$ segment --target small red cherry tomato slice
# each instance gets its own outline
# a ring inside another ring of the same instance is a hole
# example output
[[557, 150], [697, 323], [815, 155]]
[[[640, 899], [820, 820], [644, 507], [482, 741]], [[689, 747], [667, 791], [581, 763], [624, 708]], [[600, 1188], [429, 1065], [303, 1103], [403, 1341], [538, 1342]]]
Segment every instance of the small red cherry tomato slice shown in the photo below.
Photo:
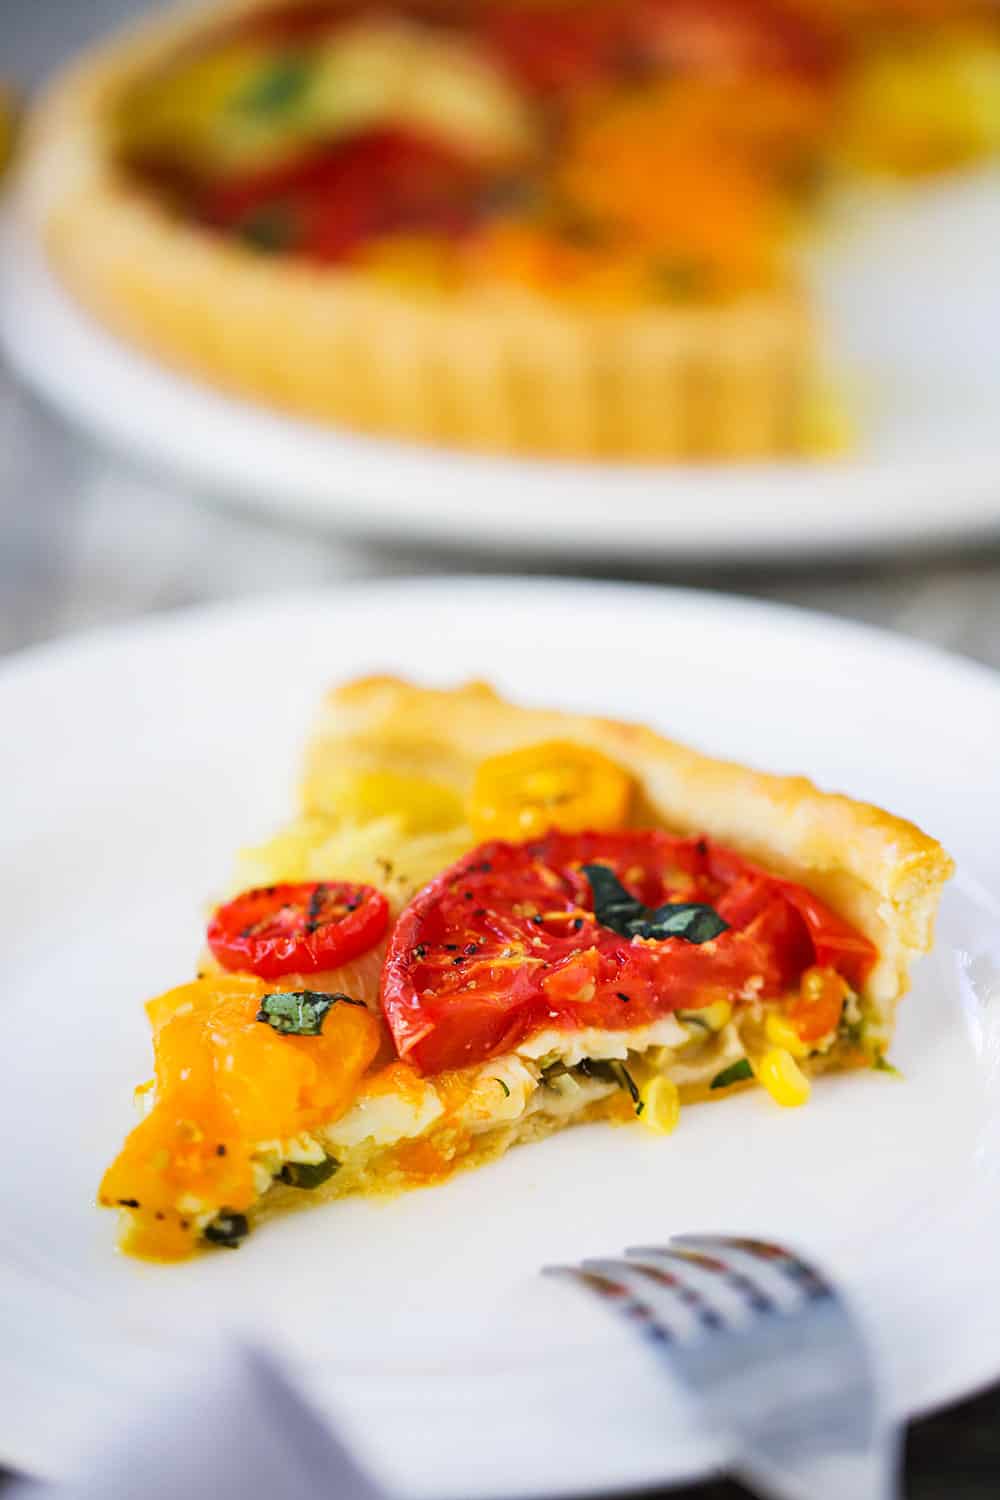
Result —
[[[473, 1065], [542, 1031], [593, 1028], [619, 1031], [648, 1025], [679, 1009], [696, 1009], [722, 999], [737, 1003], [788, 995], [809, 967], [820, 963], [838, 969], [852, 985], [860, 982], [877, 957], [874, 947], [810, 893], [703, 839], [681, 839], [653, 829], [602, 833], [553, 833], [520, 845], [496, 841], [480, 847], [427, 885], [402, 913], [391, 935], [382, 981], [382, 1006], [399, 1054], [427, 1073]], [[719, 935], [704, 942], [624, 936], [595, 917], [592, 886], [580, 867], [595, 863], [607, 865], [632, 897], [651, 909], [668, 902], [708, 904], [728, 925]]]
[[267, 980], [291, 973], [306, 974], [334, 968], [368, 951], [383, 937], [388, 921], [389, 908], [385, 896], [372, 886], [340, 882], [319, 882], [279, 885], [246, 891], [216, 910], [209, 924], [207, 938], [211, 951], [223, 968], [230, 971], [249, 971]]

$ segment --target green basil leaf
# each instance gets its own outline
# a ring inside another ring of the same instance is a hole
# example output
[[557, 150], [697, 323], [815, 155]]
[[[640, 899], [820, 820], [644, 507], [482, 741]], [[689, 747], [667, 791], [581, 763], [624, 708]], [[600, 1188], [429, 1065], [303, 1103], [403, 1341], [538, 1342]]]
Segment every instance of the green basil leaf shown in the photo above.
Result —
[[711, 906], [700, 903], [666, 903], [655, 909], [647, 907], [625, 889], [611, 870], [602, 865], [590, 864], [581, 867], [592, 889], [595, 915], [601, 924], [628, 938], [639, 937], [660, 940], [679, 938], [694, 944], [703, 944], [728, 929], [728, 925]]
[[590, 885], [593, 897], [595, 915], [601, 923], [624, 935], [630, 935], [628, 925], [642, 918], [648, 910], [623, 887], [609, 867], [598, 864], [582, 865], [581, 870]]
[[364, 1002], [339, 992], [331, 993], [303, 991], [272, 993], [264, 996], [256, 1016], [257, 1021], [268, 1023], [278, 1033], [290, 1035], [311, 1036], [320, 1035], [326, 1014], [335, 1004], [340, 1003], [363, 1007]]
[[281, 1181], [293, 1187], [308, 1190], [315, 1189], [335, 1174], [340, 1166], [339, 1160], [327, 1155], [321, 1162], [313, 1163], [285, 1162], [278, 1175]]
[[301, 57], [284, 57], [276, 60], [257, 74], [250, 83], [232, 102], [232, 108], [238, 113], [256, 118], [266, 118], [288, 110], [300, 101], [310, 80], [312, 70], [308, 61]]
[[710, 1083], [710, 1090], [726, 1088], [736, 1083], [750, 1080], [754, 1076], [748, 1059], [744, 1058], [717, 1073]]
[[215, 1218], [206, 1225], [202, 1231], [203, 1237], [212, 1244], [229, 1248], [237, 1248], [239, 1244], [249, 1233], [249, 1222], [244, 1214], [223, 1209]]
[[241, 221], [237, 231], [240, 239], [255, 250], [264, 253], [275, 253], [291, 248], [297, 233], [297, 225], [294, 215], [286, 206], [280, 203], [261, 205]]
[[873, 1061], [872, 1066], [874, 1070], [884, 1072], [901, 1079], [902, 1075], [896, 1067], [890, 1063], [883, 1053], [877, 1053]]
[[690, 943], [701, 944], [715, 938], [728, 929], [728, 925], [710, 905], [698, 903], [667, 903], [654, 911], [642, 924], [636, 935], [654, 939], [681, 938]]

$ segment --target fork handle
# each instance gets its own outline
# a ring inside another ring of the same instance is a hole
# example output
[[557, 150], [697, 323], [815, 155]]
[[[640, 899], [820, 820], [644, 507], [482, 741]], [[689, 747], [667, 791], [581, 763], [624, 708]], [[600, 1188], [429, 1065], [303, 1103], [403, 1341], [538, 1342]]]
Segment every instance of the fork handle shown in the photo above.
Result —
[[763, 1500], [897, 1500], [901, 1493], [899, 1486], [899, 1443], [896, 1434], [885, 1433], [864, 1452], [820, 1453], [802, 1455], [778, 1468], [766, 1457], [744, 1446], [734, 1471], [744, 1484]]

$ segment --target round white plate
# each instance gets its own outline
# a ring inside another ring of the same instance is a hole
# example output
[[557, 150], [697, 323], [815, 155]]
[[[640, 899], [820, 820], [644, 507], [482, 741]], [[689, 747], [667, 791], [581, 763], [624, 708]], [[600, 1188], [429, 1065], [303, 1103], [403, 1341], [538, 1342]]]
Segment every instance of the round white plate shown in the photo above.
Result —
[[[377, 1472], [412, 1495], [525, 1497], [675, 1481], [707, 1471], [723, 1457], [713, 1434], [697, 1430], [646, 1348], [567, 1285], [541, 1279], [539, 1267], [695, 1229], [745, 1230], [790, 1240], [829, 1263], [866, 1314], [896, 1412], [904, 1415], [953, 1398], [1000, 1373], [997, 1057], [1000, 1049], [1000, 879], [997, 758], [1000, 681], [984, 670], [869, 630], [740, 600], [618, 586], [465, 579], [376, 586], [197, 612], [30, 653], [0, 670], [1, 946], [5, 961], [0, 1137], [4, 1142], [4, 1208], [0, 1229], [0, 1458], [39, 1473], [64, 1474], [126, 1407], [197, 1362], [205, 1333], [232, 1332], [280, 1349], [322, 1410], [335, 1414]], [[935, 955], [920, 965], [893, 1050], [905, 1082], [878, 1073], [825, 1080], [802, 1112], [780, 1112], [761, 1091], [688, 1112], [670, 1140], [595, 1125], [567, 1133], [437, 1188], [389, 1201], [347, 1201], [265, 1226], [239, 1250], [167, 1269], [130, 1262], [114, 1252], [115, 1221], [92, 1206], [98, 1175], [132, 1121], [131, 1086], [148, 1074], [150, 1047], [140, 1000], [190, 973], [208, 895], [226, 879], [235, 847], [265, 834], [291, 808], [295, 764], [313, 708], [330, 680], [385, 668], [444, 683], [484, 675], [518, 698], [637, 717], [715, 751], [781, 770], [796, 768], [921, 820], [953, 849], [962, 871], [944, 900]]]
[[110, 443], [176, 474], [186, 483], [256, 508], [385, 540], [573, 558], [640, 561], [846, 554], [1000, 529], [1000, 448], [995, 437], [1000, 405], [1000, 286], [993, 249], [1000, 241], [1000, 174], [979, 173], [907, 194], [842, 202], [836, 227], [806, 267], [835, 362], [852, 373], [864, 436], [857, 456], [838, 462], [655, 466], [514, 460], [372, 439], [290, 418], [224, 395], [154, 362], [112, 336], [73, 302], [49, 270], [30, 232], [14, 226], [5, 257], [0, 333], [16, 369], [63, 412]]

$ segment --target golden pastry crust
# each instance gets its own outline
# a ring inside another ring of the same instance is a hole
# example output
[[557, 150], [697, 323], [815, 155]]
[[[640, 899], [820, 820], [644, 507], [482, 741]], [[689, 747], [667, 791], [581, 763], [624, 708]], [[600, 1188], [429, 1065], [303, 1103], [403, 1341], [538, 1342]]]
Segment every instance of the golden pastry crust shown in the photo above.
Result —
[[527, 291], [480, 288], [410, 297], [363, 275], [260, 254], [176, 218], [116, 164], [111, 122], [115, 103], [131, 79], [221, 15], [254, 9], [263, 0], [230, 0], [157, 19], [91, 54], [58, 81], [36, 112], [22, 160], [19, 195], [23, 211], [42, 237], [59, 275], [80, 301], [116, 330], [157, 357], [226, 389], [302, 416], [382, 435], [516, 453], [642, 459], [754, 457], [807, 451], [826, 440], [817, 430], [812, 323], [803, 296], [793, 286], [716, 306], [587, 309], [563, 306]]
[[823, 792], [806, 778], [775, 775], [709, 757], [636, 724], [507, 703], [486, 684], [474, 682], [450, 691], [423, 688], [391, 677], [371, 677], [346, 684], [327, 697], [307, 754], [302, 796], [307, 811], [320, 811], [331, 767], [376, 764], [417, 770], [466, 792], [477, 764], [486, 757], [550, 739], [575, 741], [598, 749], [633, 774], [638, 791], [634, 820], [684, 834], [700, 832], [811, 888], [876, 944], [880, 957], [868, 980], [863, 995], [887, 1044], [897, 1002], [908, 986], [910, 964], [932, 946], [934, 921], [942, 887], [953, 872], [954, 863], [938, 842], [911, 823], [841, 794]]

